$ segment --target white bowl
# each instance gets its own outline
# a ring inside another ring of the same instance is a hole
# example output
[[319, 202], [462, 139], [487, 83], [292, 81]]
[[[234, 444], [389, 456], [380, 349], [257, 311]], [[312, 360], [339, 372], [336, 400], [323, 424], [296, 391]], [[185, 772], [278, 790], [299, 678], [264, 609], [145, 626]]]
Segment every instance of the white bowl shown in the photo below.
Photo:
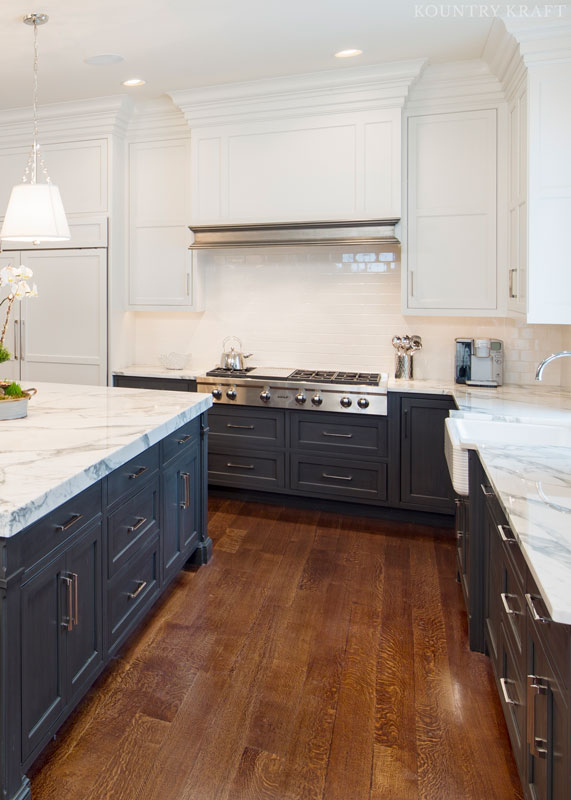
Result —
[[187, 366], [190, 360], [190, 354], [183, 354], [175, 352], [171, 352], [167, 354], [160, 354], [159, 357], [160, 362], [165, 368], [173, 370], [182, 370]]

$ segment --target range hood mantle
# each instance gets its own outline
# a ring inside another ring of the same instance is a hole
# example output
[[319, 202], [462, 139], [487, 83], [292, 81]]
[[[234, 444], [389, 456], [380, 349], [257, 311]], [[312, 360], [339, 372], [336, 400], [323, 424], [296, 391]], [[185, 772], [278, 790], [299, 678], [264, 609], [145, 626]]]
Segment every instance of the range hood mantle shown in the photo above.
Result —
[[189, 226], [194, 238], [189, 249], [249, 248], [279, 246], [360, 246], [373, 247], [399, 243], [395, 228], [399, 219], [385, 219], [381, 220], [364, 220], [278, 223]]

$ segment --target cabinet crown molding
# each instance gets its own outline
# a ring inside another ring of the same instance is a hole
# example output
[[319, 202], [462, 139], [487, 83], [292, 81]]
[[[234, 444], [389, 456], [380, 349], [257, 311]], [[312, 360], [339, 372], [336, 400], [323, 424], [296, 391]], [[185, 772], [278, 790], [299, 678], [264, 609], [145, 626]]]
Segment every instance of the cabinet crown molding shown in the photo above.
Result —
[[406, 106], [408, 115], [419, 113], [436, 113], [446, 111], [495, 107], [504, 100], [503, 89], [498, 79], [484, 60], [479, 59], [469, 61], [453, 62], [427, 66], [411, 91]]
[[426, 62], [423, 58], [341, 70], [332, 70], [299, 75], [171, 92], [169, 96], [182, 111], [189, 125], [193, 128], [288, 117], [358, 111], [403, 106], [410, 89], [421, 73]]
[[[42, 143], [83, 139], [91, 139], [108, 135], [125, 136], [133, 105], [132, 99], [125, 94], [39, 106], [38, 113]], [[2, 146], [16, 146], [29, 139], [32, 120], [32, 108], [6, 109], [0, 112], [0, 142]]]
[[571, 61], [571, 18], [520, 18], [502, 17], [503, 22], [508, 33], [512, 35], [518, 44], [521, 55], [527, 68], [534, 65]]
[[182, 111], [167, 96], [158, 99], [140, 102], [135, 105], [129, 123], [127, 136], [130, 141], [141, 141], [153, 139], [162, 139], [178, 138], [189, 136], [190, 131]]

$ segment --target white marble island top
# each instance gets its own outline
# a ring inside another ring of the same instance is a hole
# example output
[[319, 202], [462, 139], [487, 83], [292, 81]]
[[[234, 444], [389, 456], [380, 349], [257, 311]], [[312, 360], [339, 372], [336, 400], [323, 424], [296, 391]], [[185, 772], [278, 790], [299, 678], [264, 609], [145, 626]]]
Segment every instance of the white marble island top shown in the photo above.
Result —
[[0, 538], [10, 537], [37, 520], [206, 410], [213, 404], [209, 394], [40, 383], [37, 395], [29, 402], [27, 418], [0, 422]]

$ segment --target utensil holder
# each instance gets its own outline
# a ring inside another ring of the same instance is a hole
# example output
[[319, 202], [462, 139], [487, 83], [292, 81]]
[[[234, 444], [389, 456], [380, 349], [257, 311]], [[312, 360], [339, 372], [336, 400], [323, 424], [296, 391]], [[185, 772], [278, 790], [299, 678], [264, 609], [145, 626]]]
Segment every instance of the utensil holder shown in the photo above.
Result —
[[395, 379], [413, 379], [413, 354], [396, 354], [395, 361]]

